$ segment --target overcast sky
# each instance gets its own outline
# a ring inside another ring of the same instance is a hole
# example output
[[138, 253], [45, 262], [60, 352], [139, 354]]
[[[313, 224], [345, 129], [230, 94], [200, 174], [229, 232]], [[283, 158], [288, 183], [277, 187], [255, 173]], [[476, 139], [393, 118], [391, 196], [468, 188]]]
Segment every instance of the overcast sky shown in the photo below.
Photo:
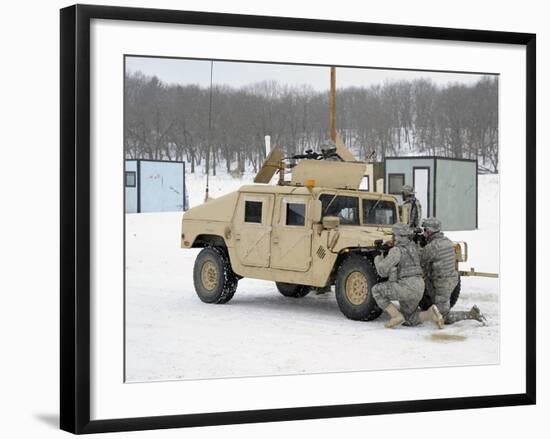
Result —
[[[237, 62], [216, 61], [213, 64], [213, 83], [218, 84], [224, 84], [237, 88], [258, 82], [275, 80], [281, 84], [296, 86], [307, 84], [317, 91], [329, 90], [330, 80], [329, 67], [298, 65]], [[211, 64], [210, 60], [195, 60], [147, 57], [126, 57], [126, 68], [128, 72], [135, 72], [139, 71], [148, 76], [156, 76], [162, 81], [168, 84], [197, 84], [203, 87], [209, 87], [210, 83]], [[395, 70], [386, 70], [367, 68], [347, 68], [337, 67], [337, 88], [343, 88], [353, 86], [369, 86], [377, 84], [382, 84], [386, 81], [411, 80], [419, 78], [429, 78], [438, 85], [444, 85], [455, 82], [470, 84], [477, 82], [483, 75], [473, 74], [430, 72]]]

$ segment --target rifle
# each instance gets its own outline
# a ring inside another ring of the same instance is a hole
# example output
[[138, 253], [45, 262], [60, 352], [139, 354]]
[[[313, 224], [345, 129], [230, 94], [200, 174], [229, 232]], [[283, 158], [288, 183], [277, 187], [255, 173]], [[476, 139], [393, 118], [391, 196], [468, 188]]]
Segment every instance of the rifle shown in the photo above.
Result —
[[321, 153], [316, 152], [311, 149], [306, 150], [303, 154], [297, 154], [290, 157], [292, 159], [300, 159], [317, 160], [321, 160], [336, 159], [340, 161], [344, 161], [337, 152], [336, 148], [329, 148], [325, 149], [321, 149]]
[[393, 243], [392, 241], [388, 241], [384, 242], [382, 239], [378, 239], [374, 241], [375, 247], [376, 250], [383, 254], [385, 254], [393, 247]]
[[423, 232], [424, 231], [420, 228], [416, 228], [414, 231], [412, 240], [421, 247], [425, 247], [427, 243], [427, 239]]

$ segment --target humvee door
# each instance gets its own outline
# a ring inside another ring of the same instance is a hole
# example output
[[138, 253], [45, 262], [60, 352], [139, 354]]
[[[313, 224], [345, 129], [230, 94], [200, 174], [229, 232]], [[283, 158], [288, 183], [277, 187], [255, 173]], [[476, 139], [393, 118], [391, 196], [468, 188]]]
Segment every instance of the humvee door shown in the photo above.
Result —
[[240, 263], [246, 266], [263, 267], [268, 267], [270, 257], [271, 225], [273, 209], [275, 195], [265, 194], [253, 194], [241, 193], [239, 199], [234, 218], [235, 246]]
[[305, 272], [310, 268], [311, 260], [311, 254], [312, 228], [308, 210], [311, 197], [292, 195], [278, 195], [276, 201], [276, 205], [273, 223], [273, 231], [271, 241], [271, 260], [270, 267], [280, 269]]

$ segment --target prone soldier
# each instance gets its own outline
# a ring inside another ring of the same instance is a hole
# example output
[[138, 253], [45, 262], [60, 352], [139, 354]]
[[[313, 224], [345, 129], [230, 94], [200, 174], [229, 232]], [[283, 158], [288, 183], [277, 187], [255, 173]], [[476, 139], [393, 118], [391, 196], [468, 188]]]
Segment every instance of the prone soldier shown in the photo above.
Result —
[[[391, 229], [394, 236], [394, 243], [385, 258], [381, 255], [376, 256], [374, 263], [380, 277], [388, 277], [388, 281], [375, 284], [372, 290], [373, 297], [380, 308], [390, 315], [390, 320], [384, 325], [388, 328], [393, 328], [402, 324], [413, 326], [429, 320], [434, 321], [440, 329], [444, 326], [443, 318], [435, 305], [426, 311], [418, 312], [418, 305], [423, 295], [425, 287], [420, 260], [416, 246], [410, 239], [411, 229], [407, 224], [394, 224]], [[400, 310], [390, 301], [399, 300]]]
[[415, 196], [415, 192], [413, 187], [409, 185], [404, 185], [401, 190], [403, 201], [402, 210], [402, 214], [403, 222], [409, 225], [413, 229], [417, 229], [420, 225], [422, 214], [422, 209], [421, 204]]
[[452, 241], [441, 232], [441, 221], [434, 217], [425, 219], [422, 223], [426, 240], [425, 246], [420, 249], [420, 254], [421, 264], [425, 274], [425, 280], [427, 289], [433, 304], [435, 304], [443, 316], [446, 324], [451, 324], [461, 320], [472, 319], [484, 323], [486, 319], [475, 304], [469, 311], [450, 311], [451, 306], [450, 303], [451, 295], [458, 283], [458, 272], [454, 245]]

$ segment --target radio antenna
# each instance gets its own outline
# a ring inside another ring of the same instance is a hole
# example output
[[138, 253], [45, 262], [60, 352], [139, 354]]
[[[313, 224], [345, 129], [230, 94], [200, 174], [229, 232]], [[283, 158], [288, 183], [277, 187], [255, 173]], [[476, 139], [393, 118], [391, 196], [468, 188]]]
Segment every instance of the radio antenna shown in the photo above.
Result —
[[206, 168], [207, 172], [206, 186], [205, 195], [205, 202], [208, 201], [209, 195], [209, 184], [210, 162], [211, 138], [212, 107], [213, 91], [213, 60], [211, 60], [211, 66], [210, 85], [209, 106], [208, 129], [208, 145], [206, 162], [207, 164]]
[[329, 106], [329, 113], [330, 135], [331, 141], [335, 143], [337, 134], [336, 125], [336, 69], [334, 66], [330, 68], [330, 83]]

